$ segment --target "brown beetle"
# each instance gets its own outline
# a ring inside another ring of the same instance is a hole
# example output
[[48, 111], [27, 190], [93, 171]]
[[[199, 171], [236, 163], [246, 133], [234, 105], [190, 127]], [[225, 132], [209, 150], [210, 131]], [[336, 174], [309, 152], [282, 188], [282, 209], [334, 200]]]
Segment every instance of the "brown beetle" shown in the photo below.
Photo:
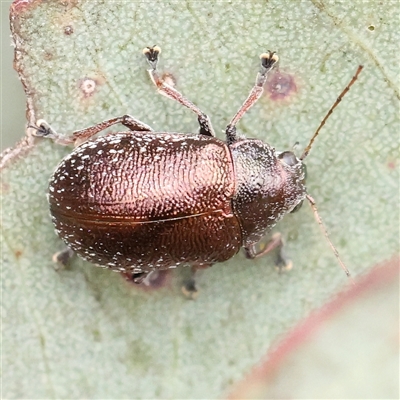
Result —
[[[43, 119], [37, 122], [37, 135], [49, 137], [59, 143], [77, 146], [58, 166], [51, 179], [49, 187], [50, 210], [56, 230], [67, 246], [87, 261], [131, 275], [133, 280], [139, 284], [150, 272], [185, 265], [201, 268], [229, 259], [243, 247], [248, 258], [258, 257], [281, 245], [280, 236], [274, 238], [271, 243], [261, 250], [257, 249], [257, 245], [266, 233], [287, 213], [296, 210], [307, 196], [316, 212], [314, 201], [306, 194], [304, 165], [302, 161], [307, 155], [313, 141], [325, 119], [300, 158], [290, 151], [278, 152], [268, 144], [256, 139], [248, 139], [237, 133], [235, 126], [248, 109], [260, 98], [267, 74], [278, 61], [278, 56], [271, 51], [261, 55], [261, 68], [250, 94], [226, 128], [226, 143], [216, 138], [208, 117], [176, 90], [160, 79], [156, 69], [160, 49], [156, 46], [143, 49], [151, 68], [149, 74], [160, 93], [179, 102], [197, 114], [200, 127], [199, 134], [155, 132], [145, 124], [128, 115], [111, 119], [74, 133], [68, 137], [57, 134]], [[114, 133], [88, 141], [95, 134], [116, 123], [124, 124], [131, 131]], [[361, 67], [329, 112], [328, 116], [357, 77]], [[195, 292], [194, 281], [187, 282], [187, 289]]]

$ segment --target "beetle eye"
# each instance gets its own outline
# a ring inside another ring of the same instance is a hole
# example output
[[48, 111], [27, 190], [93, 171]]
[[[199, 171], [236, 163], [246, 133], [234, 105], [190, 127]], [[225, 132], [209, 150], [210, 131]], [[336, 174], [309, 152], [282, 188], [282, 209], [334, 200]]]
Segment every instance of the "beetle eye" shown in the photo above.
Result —
[[290, 166], [293, 166], [297, 164], [298, 163], [298, 159], [296, 157], [293, 152], [287, 151], [280, 153], [278, 157], [280, 159], [286, 164]]

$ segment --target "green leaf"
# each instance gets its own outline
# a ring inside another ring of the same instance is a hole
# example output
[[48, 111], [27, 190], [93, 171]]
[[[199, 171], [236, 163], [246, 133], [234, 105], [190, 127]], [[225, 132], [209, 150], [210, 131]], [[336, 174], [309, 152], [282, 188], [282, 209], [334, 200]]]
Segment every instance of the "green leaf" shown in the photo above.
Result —
[[332, 398], [395, 399], [399, 398], [399, 350], [397, 341], [399, 326], [398, 316], [399, 312], [399, 257], [394, 258], [375, 268], [355, 286], [351, 288], [313, 314], [300, 324], [270, 353], [268, 358], [251, 372], [230, 394], [229, 399], [243, 399]]
[[[310, 2], [287, 3], [279, 1], [227, 2], [130, 2], [56, 1], [47, 2], [15, 0], [11, 14], [13, 35], [16, 45], [16, 66], [27, 94], [29, 124], [43, 117], [58, 131], [67, 133], [127, 112], [159, 131], [193, 132], [199, 128], [192, 112], [157, 94], [148, 77], [142, 47], [157, 44], [163, 49], [160, 69], [172, 75], [177, 88], [210, 116], [219, 138], [223, 139], [223, 130], [249, 92], [258, 69], [258, 55], [271, 48], [280, 54], [280, 73], [290, 77], [288, 86], [271, 84], [258, 104], [243, 119], [237, 128], [248, 136], [260, 138], [280, 149], [290, 149], [297, 140], [303, 150], [328, 109], [361, 63], [365, 66], [361, 76], [324, 126], [307, 160], [309, 193], [314, 197], [334, 243], [354, 276], [367, 272], [373, 265], [398, 253], [398, 139], [398, 65], [396, 57], [399, 39], [396, 2], [386, 2], [378, 7], [374, 3]], [[277, 274], [272, 256], [250, 261], [241, 254], [204, 272], [199, 279], [200, 295], [196, 301], [188, 301], [180, 294], [181, 271], [177, 270], [160, 290], [146, 291], [126, 283], [121, 276], [75, 259], [70, 268], [56, 272], [51, 257], [64, 246], [54, 233], [46, 200], [47, 182], [57, 164], [70, 149], [29, 136], [13, 150], [3, 154], [2, 221], [3, 398], [216, 398], [228, 393], [231, 385], [245, 375], [279, 337], [348, 284], [306, 204], [299, 213], [287, 216], [277, 228], [286, 237], [286, 251], [295, 264], [292, 272]], [[276, 97], [277, 91], [283, 93], [283, 100]]]

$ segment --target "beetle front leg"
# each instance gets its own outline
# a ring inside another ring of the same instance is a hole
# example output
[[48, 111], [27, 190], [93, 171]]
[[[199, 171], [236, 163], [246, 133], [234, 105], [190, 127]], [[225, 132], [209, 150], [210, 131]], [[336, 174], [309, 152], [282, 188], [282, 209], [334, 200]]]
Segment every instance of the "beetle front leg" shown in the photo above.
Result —
[[261, 65], [259, 73], [257, 74], [256, 81], [247, 98], [241, 106], [229, 124], [226, 129], [226, 133], [227, 143], [231, 144], [241, 139], [241, 136], [237, 135], [236, 130], [236, 125], [243, 116], [258, 100], [261, 96], [263, 92], [263, 87], [266, 81], [268, 73], [269, 73], [277, 62], [278, 62], [279, 58], [275, 52], [269, 51], [260, 55]]
[[284, 244], [282, 239], [282, 235], [279, 233], [275, 233], [272, 237], [270, 241], [261, 249], [256, 249], [259, 242], [250, 246], [244, 248], [246, 258], [253, 259], [261, 257], [269, 253], [275, 249], [279, 249], [278, 250], [277, 258], [275, 263], [279, 271], [285, 270], [289, 270], [292, 268], [292, 264], [291, 260], [289, 260], [284, 256], [283, 251]]
[[160, 78], [156, 69], [158, 61], [158, 57], [161, 51], [161, 50], [157, 45], [152, 47], [147, 47], [143, 49], [143, 53], [147, 59], [148, 62], [151, 67], [148, 71], [151, 78], [159, 93], [177, 102], [193, 111], [198, 116], [198, 120], [200, 127], [200, 134], [215, 137], [215, 134], [209, 117], [200, 110], [197, 106], [187, 99], [178, 91], [166, 83]]
[[49, 138], [58, 143], [64, 145], [74, 144], [76, 146], [84, 142], [101, 131], [111, 126], [119, 123], [127, 127], [132, 131], [152, 131], [152, 128], [140, 121], [129, 115], [125, 115], [107, 120], [93, 126], [74, 132], [69, 136], [65, 136], [56, 132], [46, 121], [41, 119], [37, 121], [36, 126], [30, 126], [36, 130], [35, 136]]

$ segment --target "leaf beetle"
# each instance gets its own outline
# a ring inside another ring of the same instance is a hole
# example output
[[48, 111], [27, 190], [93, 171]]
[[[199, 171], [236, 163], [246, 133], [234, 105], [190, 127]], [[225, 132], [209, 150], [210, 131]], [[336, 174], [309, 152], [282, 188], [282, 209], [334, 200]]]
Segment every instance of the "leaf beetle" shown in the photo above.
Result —
[[[157, 70], [160, 47], [146, 47], [143, 52], [150, 66], [148, 72], [158, 92], [188, 108], [197, 115], [200, 128], [198, 133], [154, 132], [151, 127], [129, 115], [113, 118], [66, 136], [57, 133], [43, 120], [37, 120], [35, 135], [50, 138], [61, 145], [75, 144], [74, 150], [61, 161], [50, 180], [48, 197], [52, 219], [57, 233], [69, 248], [87, 261], [129, 275], [135, 283], [141, 283], [150, 273], [189, 264], [194, 271], [231, 258], [243, 247], [247, 258], [257, 258], [282, 245], [281, 237], [277, 234], [263, 249], [259, 245], [260, 241], [285, 214], [297, 210], [305, 198], [309, 200], [319, 224], [323, 227], [313, 199], [306, 192], [304, 159], [308, 153], [316, 136], [328, 117], [358, 76], [361, 66], [329, 111], [299, 159], [292, 151], [278, 152], [268, 144], [258, 139], [249, 139], [237, 133], [236, 124], [261, 96], [268, 73], [278, 61], [277, 54], [269, 51], [260, 55], [261, 65], [254, 85], [247, 98], [226, 128], [226, 142], [216, 138], [209, 118], [195, 105], [160, 77]], [[94, 135], [117, 123], [124, 124], [130, 131], [113, 133], [93, 139]], [[196, 293], [195, 281], [191, 277], [184, 286], [186, 293]], [[323, 228], [329, 242], [345, 272], [349, 274]]]

